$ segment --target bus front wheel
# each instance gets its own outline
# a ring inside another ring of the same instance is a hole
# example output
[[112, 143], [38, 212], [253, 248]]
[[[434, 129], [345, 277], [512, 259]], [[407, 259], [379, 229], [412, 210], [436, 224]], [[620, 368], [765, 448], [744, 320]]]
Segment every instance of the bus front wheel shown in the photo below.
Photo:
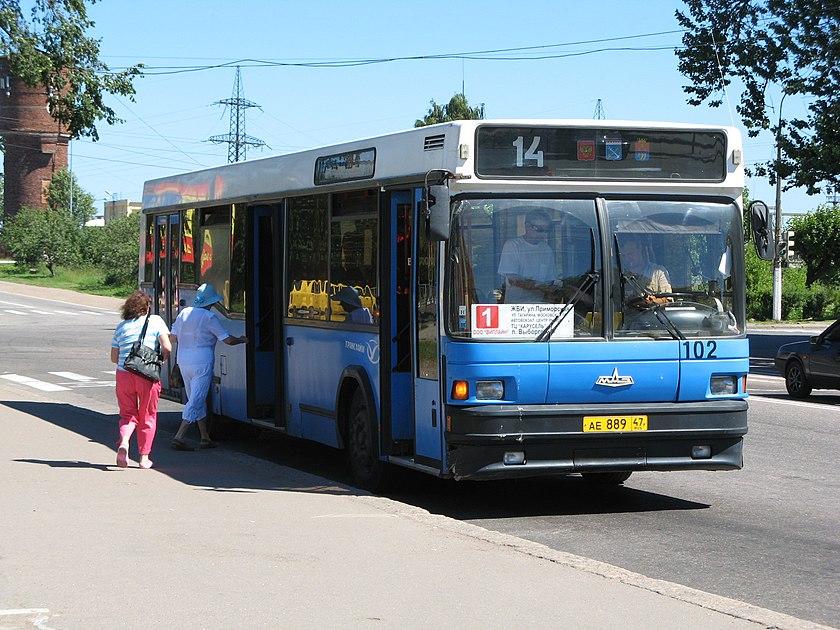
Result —
[[350, 470], [356, 482], [362, 487], [372, 491], [378, 491], [384, 488], [386, 480], [387, 464], [379, 459], [379, 452], [376, 433], [373, 426], [364, 395], [361, 389], [357, 389], [353, 395], [350, 407], [347, 430], [346, 451], [347, 459]]

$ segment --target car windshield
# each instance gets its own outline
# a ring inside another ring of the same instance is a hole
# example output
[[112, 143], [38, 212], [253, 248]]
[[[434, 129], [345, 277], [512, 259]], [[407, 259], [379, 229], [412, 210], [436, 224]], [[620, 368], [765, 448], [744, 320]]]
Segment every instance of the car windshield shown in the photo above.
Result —
[[542, 341], [597, 337], [678, 338], [742, 334], [744, 306], [743, 285], [736, 282], [743, 253], [740, 213], [734, 204], [649, 200], [644, 201], [489, 197], [456, 200], [448, 249], [447, 324], [451, 336], [485, 340]]

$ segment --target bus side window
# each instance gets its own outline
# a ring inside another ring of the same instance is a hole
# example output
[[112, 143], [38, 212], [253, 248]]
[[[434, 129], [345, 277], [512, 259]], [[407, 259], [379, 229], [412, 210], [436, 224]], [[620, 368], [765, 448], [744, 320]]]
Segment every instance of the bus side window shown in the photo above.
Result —
[[287, 243], [288, 261], [286, 267], [286, 285], [289, 291], [286, 314], [292, 318], [326, 320], [329, 306], [328, 257], [328, 243], [324, 236], [328, 231], [327, 198], [325, 194], [289, 199], [287, 215]]
[[341, 301], [333, 298], [337, 295], [348, 295], [347, 286], [358, 296], [362, 307], [372, 314], [374, 323], [377, 319], [378, 307], [377, 255], [378, 251], [378, 220], [377, 216], [378, 192], [375, 188], [335, 194], [332, 200], [332, 215], [330, 225], [330, 321], [353, 321]]

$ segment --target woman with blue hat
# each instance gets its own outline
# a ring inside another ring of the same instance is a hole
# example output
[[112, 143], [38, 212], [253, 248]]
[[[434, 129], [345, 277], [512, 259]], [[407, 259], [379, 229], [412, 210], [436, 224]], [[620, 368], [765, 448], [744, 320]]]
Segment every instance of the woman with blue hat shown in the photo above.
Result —
[[351, 286], [343, 286], [331, 299], [339, 302], [346, 314], [345, 321], [355, 323], [372, 324], [372, 317], [370, 311], [363, 306], [357, 290]]
[[181, 424], [171, 444], [174, 450], [192, 450], [187, 444], [184, 438], [189, 426], [197, 423], [200, 433], [200, 441], [199, 448], [212, 448], [217, 445], [211, 440], [206, 423], [206, 401], [213, 375], [215, 346], [218, 340], [231, 346], [248, 342], [245, 336], [237, 337], [231, 336], [225, 329], [214, 312], [209, 310], [211, 306], [223, 300], [211, 284], [202, 284], [198, 289], [192, 305], [181, 311], [172, 326], [170, 338], [173, 343], [177, 343], [177, 363], [180, 368], [188, 401], [183, 410]]

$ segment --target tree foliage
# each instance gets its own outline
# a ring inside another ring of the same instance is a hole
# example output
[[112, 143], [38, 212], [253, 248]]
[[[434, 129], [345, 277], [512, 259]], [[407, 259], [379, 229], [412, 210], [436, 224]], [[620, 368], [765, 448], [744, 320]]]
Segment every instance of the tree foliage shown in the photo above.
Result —
[[15, 216], [5, 218], [3, 229], [3, 242], [7, 250], [20, 266], [36, 266], [42, 262], [46, 264], [52, 276], [55, 276], [55, 266], [73, 264], [79, 260], [79, 237], [80, 231], [73, 216], [67, 210], [50, 208], [45, 210], [23, 207]]
[[54, 209], [62, 209], [70, 213], [74, 218], [79, 228], [83, 228], [86, 223], [95, 217], [94, 197], [79, 187], [75, 175], [65, 168], [55, 173], [48, 189], [48, 206]]
[[34, 0], [29, 20], [22, 13], [20, 0], [0, 0], [0, 55], [7, 57], [13, 77], [32, 87], [40, 85], [47, 86], [49, 112], [74, 139], [84, 136], [99, 140], [95, 124], [100, 119], [112, 124], [120, 121], [113, 110], [104, 103], [105, 94], [127, 96], [133, 101], [134, 92], [133, 79], [141, 75], [142, 64], [115, 73], [99, 59], [100, 41], [84, 34], [96, 24], [88, 18], [85, 0]]
[[[835, 141], [840, 134], [840, 72], [840, 4], [835, 0], [686, 0], [688, 12], [676, 11], [677, 20], [685, 30], [682, 48], [677, 51], [680, 71], [693, 83], [684, 87], [693, 106], [707, 102], [714, 107], [722, 105], [723, 89], [737, 79], [744, 87], [737, 110], [751, 137], [769, 129], [778, 139], [784, 155], [777, 169], [787, 188], [805, 186], [810, 194], [817, 194], [823, 186], [840, 187], [840, 145]], [[772, 121], [769, 114], [772, 96], [780, 91], [783, 97], [796, 95], [808, 103], [805, 119], [792, 117], [785, 121], [781, 116], [783, 103], [780, 99]], [[756, 165], [755, 172], [775, 183], [777, 165], [773, 161]]]
[[86, 228], [90, 230], [97, 229], [102, 231], [101, 248], [96, 254], [98, 264], [106, 270], [105, 283], [113, 285], [136, 285], [139, 275], [139, 246], [141, 213], [136, 212], [127, 216], [113, 219], [103, 228]]
[[464, 94], [460, 93], [456, 93], [446, 105], [439, 105], [432, 98], [430, 109], [424, 118], [416, 120], [414, 127], [421, 127], [446, 122], [458, 120], [477, 120], [484, 119], [484, 104], [474, 107], [470, 107]]
[[788, 224], [788, 228], [794, 231], [794, 249], [805, 264], [807, 269], [806, 283], [809, 287], [817, 281], [827, 285], [840, 283], [840, 225], [840, 207], [829, 204], [823, 204], [814, 211], [792, 218]]

